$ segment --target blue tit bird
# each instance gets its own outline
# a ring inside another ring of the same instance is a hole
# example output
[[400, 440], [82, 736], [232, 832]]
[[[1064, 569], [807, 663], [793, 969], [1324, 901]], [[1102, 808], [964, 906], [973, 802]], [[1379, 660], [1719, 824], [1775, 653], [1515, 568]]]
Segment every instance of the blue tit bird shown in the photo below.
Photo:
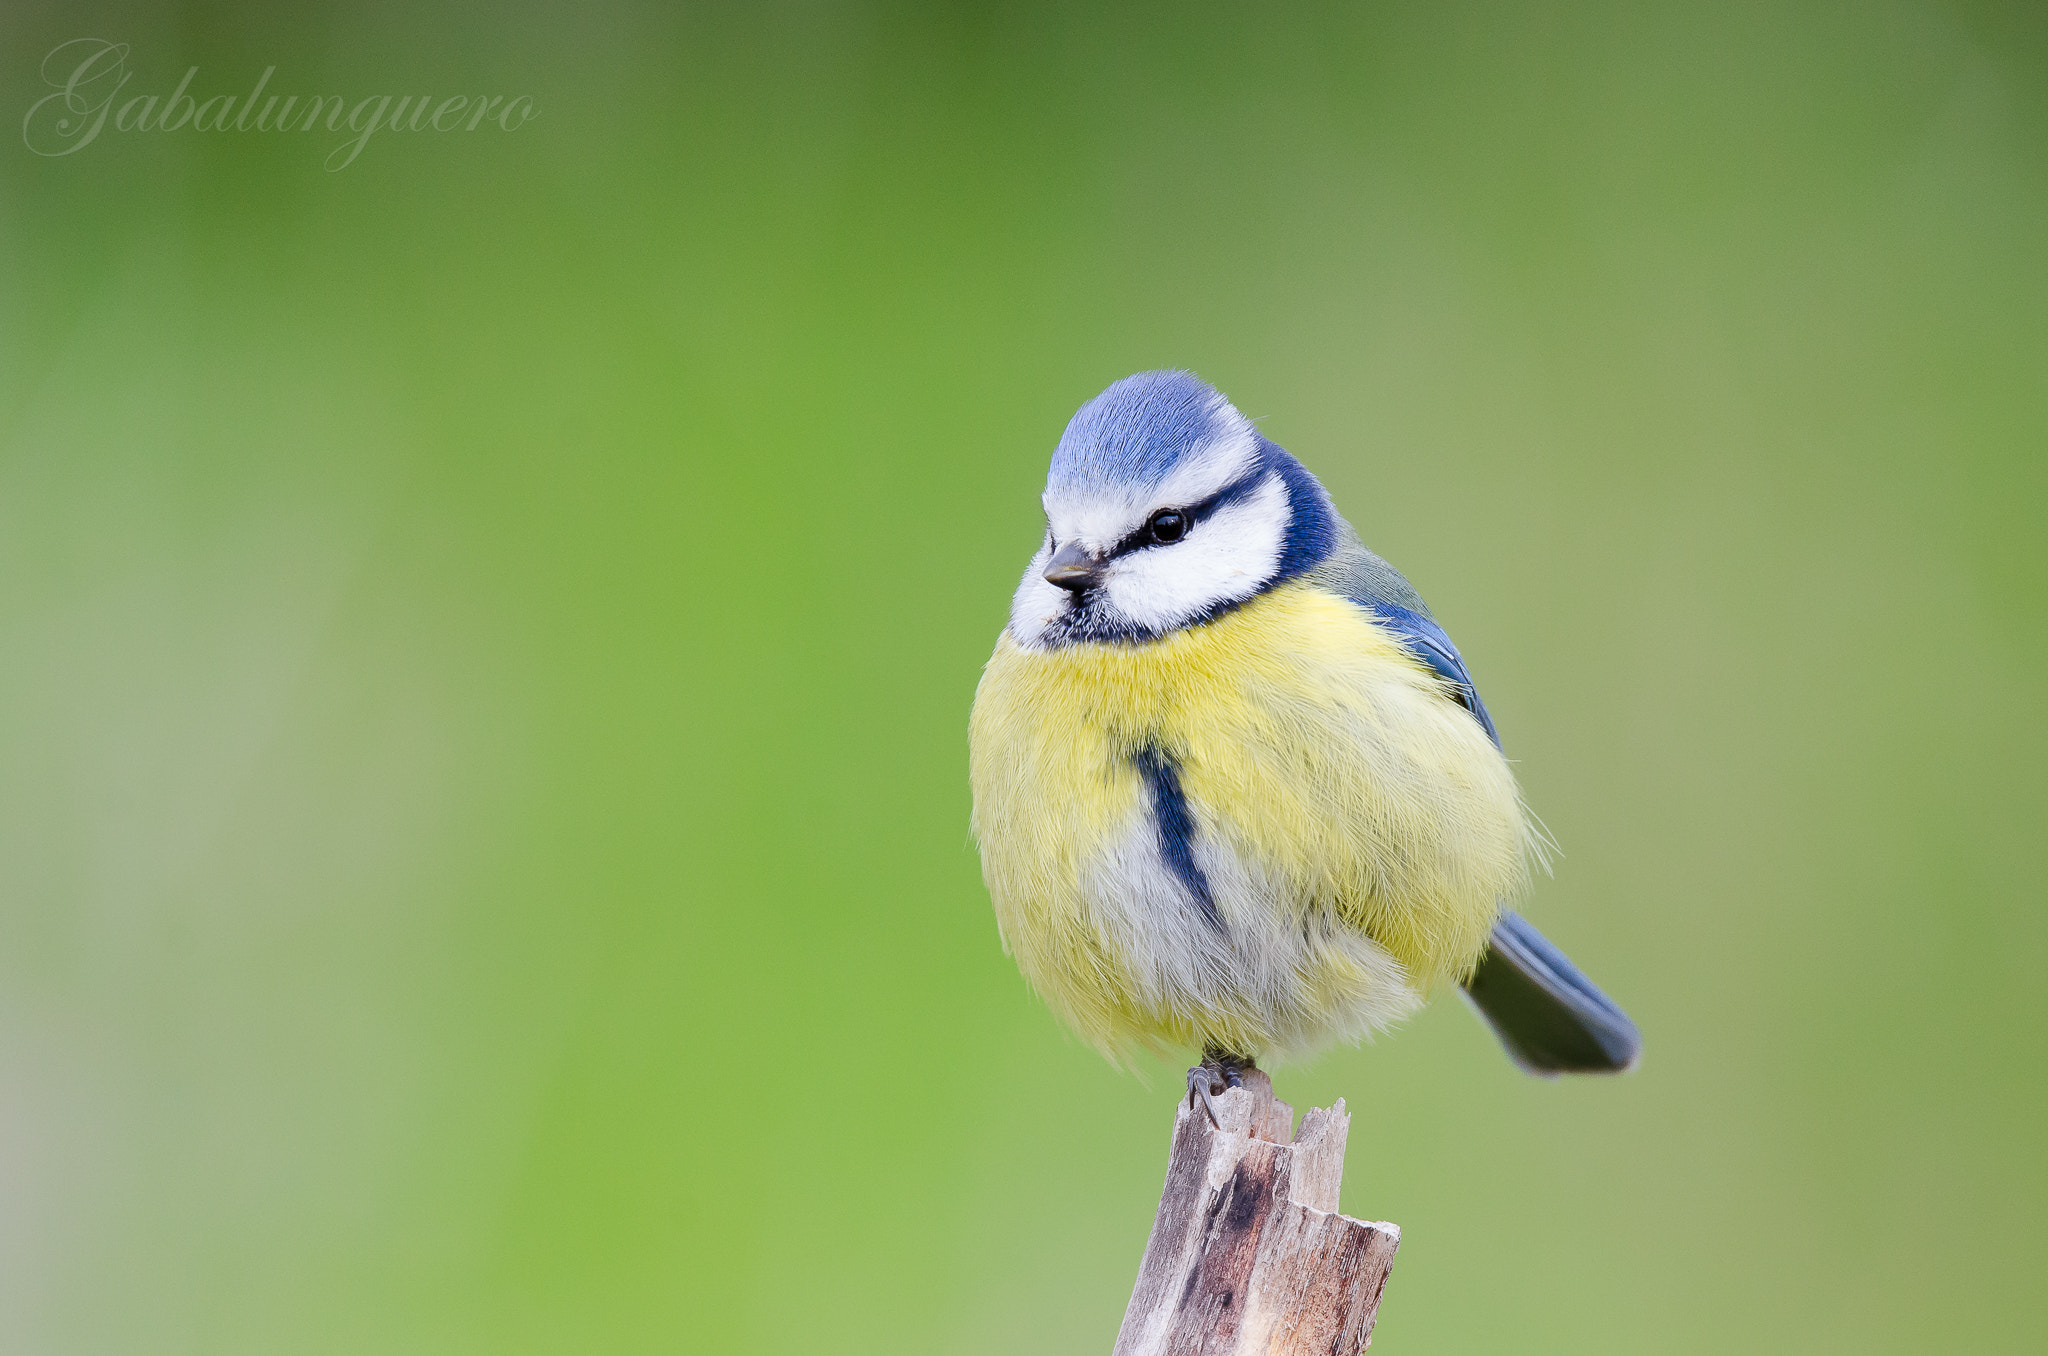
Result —
[[1204, 382], [1184, 371], [1153, 371], [1119, 380], [1076, 412], [1053, 453], [1043, 501], [1047, 525], [977, 689], [971, 720], [972, 824], [1004, 945], [1049, 1006], [1114, 1061], [1137, 1048], [1199, 1050], [1188, 1093], [1208, 1100], [1261, 1058], [1299, 1056], [1388, 1027], [1445, 984], [1459, 985], [1521, 1068], [1536, 1074], [1625, 1071], [1641, 1049], [1634, 1022], [1510, 906], [1526, 889], [1544, 846], [1461, 655], [1407, 579], [1362, 544], [1317, 479]]

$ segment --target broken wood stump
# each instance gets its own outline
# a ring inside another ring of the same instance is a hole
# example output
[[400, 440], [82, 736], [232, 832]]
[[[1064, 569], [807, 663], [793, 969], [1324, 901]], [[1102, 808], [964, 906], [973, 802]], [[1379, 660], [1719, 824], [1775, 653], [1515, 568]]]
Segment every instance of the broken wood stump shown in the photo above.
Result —
[[1275, 1099], [1266, 1074], [1248, 1069], [1243, 1085], [1216, 1098], [1217, 1129], [1203, 1109], [1180, 1102], [1161, 1201], [1113, 1356], [1350, 1356], [1367, 1348], [1382, 1292], [1400, 1239], [1397, 1225], [1357, 1221], [1337, 1213], [1349, 1116], [1341, 1099], [1331, 1108], [1309, 1110], [1296, 1137], [1292, 1132], [1293, 1108]]

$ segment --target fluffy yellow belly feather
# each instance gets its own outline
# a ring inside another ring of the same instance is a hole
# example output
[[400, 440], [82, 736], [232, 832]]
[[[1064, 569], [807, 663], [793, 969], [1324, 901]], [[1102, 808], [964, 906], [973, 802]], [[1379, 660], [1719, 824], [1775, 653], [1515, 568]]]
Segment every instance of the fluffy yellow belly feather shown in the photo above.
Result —
[[[1001, 636], [978, 689], [970, 728], [974, 826], [1002, 937], [1032, 984], [1066, 1020], [1113, 1059], [1133, 1046], [1214, 1048], [1245, 1056], [1301, 1054], [1335, 1039], [1356, 1039], [1408, 1013], [1434, 984], [1469, 974], [1503, 905], [1525, 885], [1532, 838], [1509, 767], [1478, 724], [1398, 642], [1355, 604], [1300, 582], [1281, 586], [1213, 621], [1142, 643], [1080, 643], [1033, 651]], [[1156, 755], [1172, 760], [1193, 832], [1193, 854], [1212, 891], [1215, 919], [1207, 918], [1164, 860], [1155, 801], [1139, 763]]]

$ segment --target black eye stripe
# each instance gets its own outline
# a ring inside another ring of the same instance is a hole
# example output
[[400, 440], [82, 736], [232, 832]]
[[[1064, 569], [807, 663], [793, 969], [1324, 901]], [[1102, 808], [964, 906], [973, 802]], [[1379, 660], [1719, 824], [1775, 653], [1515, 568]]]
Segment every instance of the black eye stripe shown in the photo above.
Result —
[[1180, 514], [1186, 524], [1178, 540], [1184, 539], [1197, 525], [1216, 512], [1249, 497], [1263, 482], [1269, 472], [1264, 465], [1255, 465], [1243, 475], [1197, 503], [1182, 507], [1168, 506], [1148, 516], [1146, 523], [1119, 541], [1109, 553], [1110, 559], [1158, 544], [1152, 533], [1152, 519], [1169, 509]]

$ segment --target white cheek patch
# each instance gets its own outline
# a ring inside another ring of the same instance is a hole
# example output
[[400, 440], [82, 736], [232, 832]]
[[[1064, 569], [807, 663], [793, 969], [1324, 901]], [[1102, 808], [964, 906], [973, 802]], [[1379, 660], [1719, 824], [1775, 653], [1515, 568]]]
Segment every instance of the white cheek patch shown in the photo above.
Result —
[[[1161, 634], [1222, 606], [1253, 597], [1277, 572], [1292, 511], [1285, 486], [1277, 475], [1269, 475], [1247, 494], [1201, 519], [1180, 542], [1137, 549], [1110, 562], [1101, 586], [1089, 594], [1085, 632], [1098, 638], [1117, 635], [1133, 638]], [[1049, 541], [1033, 555], [1013, 599], [1009, 630], [1014, 639], [1028, 648], [1080, 637], [1069, 627], [1078, 619], [1074, 594], [1042, 578], [1053, 551]], [[1147, 513], [1160, 505], [1149, 501]]]
[[1257, 458], [1257, 442], [1255, 432], [1240, 417], [1231, 420], [1223, 434], [1180, 460], [1164, 480], [1156, 484], [1049, 488], [1043, 502], [1056, 539], [1062, 544], [1075, 540], [1091, 551], [1104, 552], [1131, 533], [1157, 508], [1198, 503], [1246, 473]]
[[1009, 628], [1012, 635], [1019, 643], [1029, 645], [1036, 643], [1046, 627], [1069, 610], [1073, 594], [1043, 579], [1043, 574], [1054, 551], [1049, 542], [1041, 545], [1028, 564], [1013, 600]]
[[1251, 597], [1277, 572], [1290, 515], [1287, 493], [1278, 476], [1269, 476], [1246, 497], [1217, 510], [1195, 525], [1180, 542], [1137, 550], [1112, 562], [1102, 589], [1111, 605], [1140, 627], [1155, 633], [1181, 624], [1217, 606]]

